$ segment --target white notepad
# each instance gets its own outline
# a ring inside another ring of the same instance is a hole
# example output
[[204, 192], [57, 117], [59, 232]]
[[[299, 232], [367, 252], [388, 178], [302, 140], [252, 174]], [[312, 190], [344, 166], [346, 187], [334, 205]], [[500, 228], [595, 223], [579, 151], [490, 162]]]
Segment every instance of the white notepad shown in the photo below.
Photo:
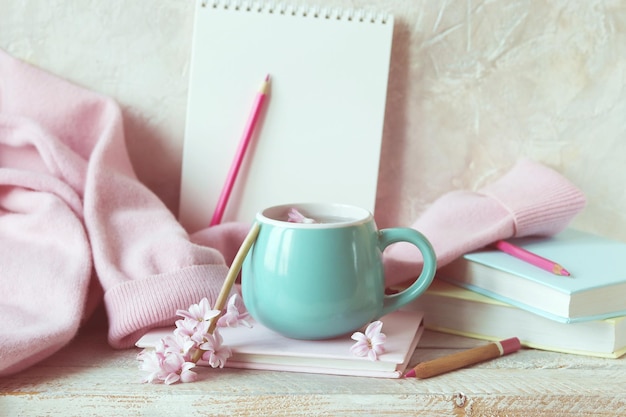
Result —
[[[355, 342], [348, 334], [332, 339], [311, 341], [290, 339], [277, 334], [251, 319], [252, 327], [218, 328], [224, 344], [232, 350], [232, 357], [227, 360], [225, 366], [231, 368], [266, 370], [391, 378], [398, 378], [402, 376], [407, 367], [424, 331], [423, 313], [419, 311], [395, 311], [379, 319], [383, 322], [382, 332], [387, 336], [384, 345], [385, 351], [376, 362], [364, 357], [358, 357], [351, 354], [350, 348]], [[136, 342], [136, 346], [142, 348], [153, 348], [159, 340], [173, 333], [173, 327], [152, 329]], [[209, 365], [200, 360], [199, 365]]]
[[250, 2], [197, 0], [183, 157], [179, 219], [189, 233], [208, 226], [245, 125], [257, 90], [267, 74], [271, 75], [271, 85], [261, 116], [231, 195], [222, 221], [252, 221], [256, 212], [271, 205], [300, 202], [331, 202], [357, 205], [374, 212], [393, 29], [393, 16], [369, 12]]

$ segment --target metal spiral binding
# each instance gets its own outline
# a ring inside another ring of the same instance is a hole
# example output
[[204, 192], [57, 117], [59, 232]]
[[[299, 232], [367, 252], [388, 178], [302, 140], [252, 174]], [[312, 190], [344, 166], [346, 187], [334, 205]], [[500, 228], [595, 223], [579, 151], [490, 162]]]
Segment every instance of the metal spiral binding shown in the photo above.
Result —
[[389, 20], [389, 15], [370, 11], [350, 9], [330, 8], [316, 6], [294, 5], [279, 2], [267, 1], [269, 2], [246, 0], [203, 0], [201, 5], [208, 8], [239, 11], [275, 14], [314, 18], [332, 20], [343, 20], [353, 22], [377, 23], [386, 24]]

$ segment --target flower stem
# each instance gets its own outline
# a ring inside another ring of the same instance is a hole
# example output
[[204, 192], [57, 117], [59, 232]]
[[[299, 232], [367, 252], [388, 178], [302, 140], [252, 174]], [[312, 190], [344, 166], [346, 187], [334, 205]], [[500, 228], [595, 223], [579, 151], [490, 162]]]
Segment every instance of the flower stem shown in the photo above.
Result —
[[201, 358], [205, 351], [201, 349], [197, 349], [191, 359], [193, 363], [197, 363]]
[[[259, 224], [255, 222], [240, 247], [232, 263], [217, 299], [215, 303], [214, 310], [222, 311], [227, 301], [228, 297], [236, 278], [240, 271], [244, 260], [250, 248], [256, 239], [260, 228]], [[210, 325], [208, 333], [212, 334], [222, 313], [211, 319]]]

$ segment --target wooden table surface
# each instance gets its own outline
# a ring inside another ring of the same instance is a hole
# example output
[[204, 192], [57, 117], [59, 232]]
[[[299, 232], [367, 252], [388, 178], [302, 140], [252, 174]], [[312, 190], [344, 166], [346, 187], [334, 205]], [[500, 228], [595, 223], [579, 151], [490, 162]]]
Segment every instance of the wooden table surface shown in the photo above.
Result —
[[[0, 416], [156, 416], [160, 415], [197, 416], [217, 415], [276, 416], [362, 415], [371, 416], [403, 415], [438, 416], [533, 416], [537, 415], [560, 416], [626, 415], [626, 359], [602, 359], [525, 349], [513, 354], [469, 368], [424, 380], [410, 379], [383, 379], [280, 372], [201, 368], [199, 372], [201, 381], [185, 384], [165, 385], [141, 383], [142, 372], [138, 369], [137, 350], [114, 350], [107, 346], [104, 328], [93, 327], [83, 330], [71, 344], [49, 359], [19, 374], [0, 379]], [[412, 364], [485, 343], [481, 341], [426, 331], [412, 359]]]

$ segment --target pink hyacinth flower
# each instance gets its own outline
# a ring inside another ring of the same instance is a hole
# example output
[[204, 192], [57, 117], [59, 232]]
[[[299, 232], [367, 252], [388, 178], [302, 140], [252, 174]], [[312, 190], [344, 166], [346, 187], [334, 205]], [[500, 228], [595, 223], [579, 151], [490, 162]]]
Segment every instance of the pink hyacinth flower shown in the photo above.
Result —
[[208, 362], [211, 367], [216, 368], [223, 368], [227, 360], [232, 354], [230, 348], [222, 345], [223, 340], [218, 330], [215, 330], [213, 334], [207, 334], [205, 337], [205, 342], [198, 347], [205, 351], [201, 358]]
[[168, 385], [172, 384], [179, 381], [184, 382], [192, 382], [196, 380], [197, 374], [190, 370], [196, 366], [193, 362], [185, 361], [182, 355], [170, 353], [165, 358], [162, 365], [162, 369], [165, 376], [163, 382]]
[[309, 218], [305, 216], [296, 209], [295, 208], [291, 208], [291, 209], [288, 213], [288, 222], [297, 223], [306, 223], [308, 224], [315, 223], [317, 222], [313, 219]]
[[205, 322], [220, 314], [220, 311], [211, 309], [208, 299], [205, 296], [198, 304], [194, 304], [189, 307], [189, 310], [177, 310], [175, 314], [184, 318], [192, 320], [198, 323]]
[[384, 353], [384, 343], [386, 340], [386, 335], [381, 332], [383, 323], [380, 321], [375, 321], [368, 325], [364, 333], [360, 332], [356, 332], [350, 337], [357, 342], [350, 348], [351, 354], [361, 357], [367, 356], [370, 360], [374, 361], [378, 360], [378, 356]]
[[144, 378], [144, 382], [163, 382], [169, 385], [179, 381], [184, 382], [191, 382], [196, 380], [197, 374], [190, 370], [195, 367], [194, 363], [186, 361], [184, 357], [180, 353], [166, 352], [160, 348], [164, 346], [162, 345], [154, 350], [146, 350], [142, 351], [139, 358], [142, 360], [141, 369], [148, 372], [148, 375]]
[[217, 327], [236, 327], [240, 325], [243, 325], [247, 327], [252, 327], [252, 325], [246, 320], [249, 316], [249, 314], [246, 310], [238, 294], [234, 294], [229, 300], [227, 306], [226, 311], [219, 319], [217, 323]]

